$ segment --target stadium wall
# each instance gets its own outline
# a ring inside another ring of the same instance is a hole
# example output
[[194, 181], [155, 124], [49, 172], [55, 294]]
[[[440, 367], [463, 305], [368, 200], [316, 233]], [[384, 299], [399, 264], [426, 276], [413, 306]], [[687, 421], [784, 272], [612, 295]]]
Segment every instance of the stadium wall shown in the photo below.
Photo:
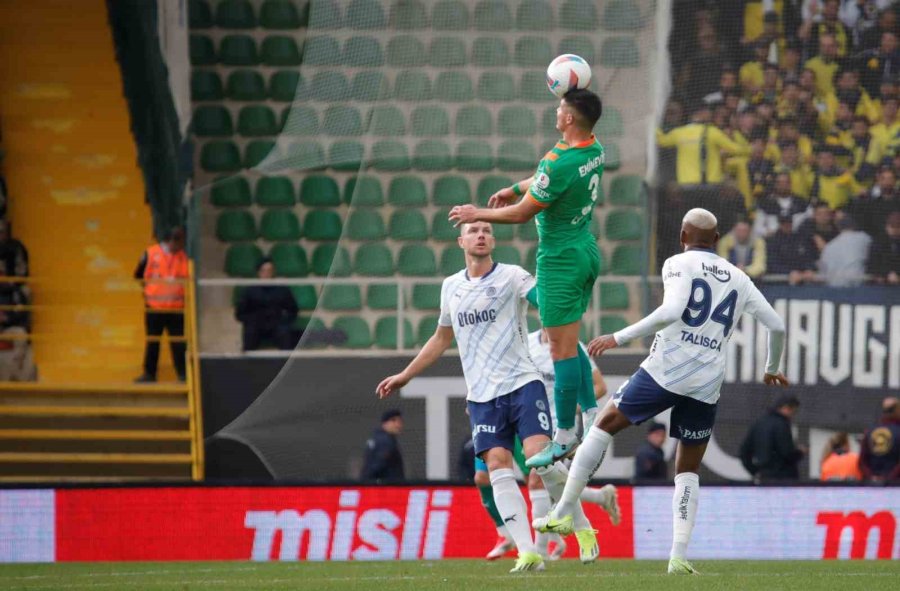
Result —
[[[0, 562], [225, 560], [290, 561], [481, 558], [496, 535], [474, 487], [445, 485], [389, 487], [215, 487], [0, 490]], [[897, 559], [898, 555], [897, 517], [900, 513], [898, 488], [826, 487], [707, 487], [702, 488], [702, 504], [691, 546], [691, 556], [698, 559]], [[671, 487], [621, 487], [622, 522], [615, 528], [597, 507], [589, 506], [589, 516], [599, 531], [601, 558], [664, 559], [671, 544]]]

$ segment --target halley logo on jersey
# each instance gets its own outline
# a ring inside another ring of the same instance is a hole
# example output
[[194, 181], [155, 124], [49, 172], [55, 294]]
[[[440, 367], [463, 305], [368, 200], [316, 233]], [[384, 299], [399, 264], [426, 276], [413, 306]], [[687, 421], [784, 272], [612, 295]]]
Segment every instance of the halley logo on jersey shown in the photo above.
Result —
[[726, 269], [721, 269], [716, 265], [706, 265], [705, 263], [701, 263], [702, 271], [703, 269], [705, 275], [710, 274], [718, 281], [724, 283], [728, 282], [731, 278], [730, 271]]
[[458, 323], [460, 327], [464, 327], [468, 325], [476, 325], [485, 322], [496, 322], [497, 311], [492, 309], [479, 311], [477, 310], [466, 312], [458, 312], [457, 317]]

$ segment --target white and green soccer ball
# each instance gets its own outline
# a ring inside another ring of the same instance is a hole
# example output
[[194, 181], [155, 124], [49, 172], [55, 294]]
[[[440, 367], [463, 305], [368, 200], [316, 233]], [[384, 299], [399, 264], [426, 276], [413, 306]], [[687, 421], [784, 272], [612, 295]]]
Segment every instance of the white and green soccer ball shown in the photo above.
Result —
[[570, 90], [576, 88], [586, 88], [590, 85], [592, 75], [590, 66], [582, 57], [572, 54], [564, 54], [555, 58], [547, 68], [547, 84], [550, 91], [560, 99]]

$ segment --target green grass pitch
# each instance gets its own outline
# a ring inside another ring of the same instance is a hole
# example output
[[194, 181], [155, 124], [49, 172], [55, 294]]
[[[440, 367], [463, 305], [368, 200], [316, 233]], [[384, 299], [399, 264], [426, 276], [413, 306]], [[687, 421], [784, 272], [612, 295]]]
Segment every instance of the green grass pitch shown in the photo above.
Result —
[[545, 572], [515, 575], [508, 574], [512, 559], [493, 563], [468, 560], [447, 560], [438, 562], [257, 563], [237, 562], [94, 563], [0, 565], [0, 590], [120, 590], [185, 591], [210, 589], [258, 591], [269, 590], [405, 590], [428, 591], [475, 590], [479, 591], [608, 589], [615, 591], [662, 589], [673, 591], [684, 589], [739, 590], [811, 590], [870, 591], [899, 588], [900, 566], [897, 561], [829, 561], [825, 562], [749, 561], [698, 561], [694, 564], [702, 574], [698, 576], [669, 577], [665, 573], [666, 563], [659, 561], [601, 561], [592, 565], [584, 565], [572, 560], [550, 564]]

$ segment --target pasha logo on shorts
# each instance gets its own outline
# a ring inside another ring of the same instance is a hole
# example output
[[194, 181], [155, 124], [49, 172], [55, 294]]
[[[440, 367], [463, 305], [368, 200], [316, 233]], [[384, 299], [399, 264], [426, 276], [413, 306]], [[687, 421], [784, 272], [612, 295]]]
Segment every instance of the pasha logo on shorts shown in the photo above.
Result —
[[540, 189], [545, 189], [549, 186], [550, 182], [549, 176], [546, 173], [540, 172], [535, 180], [535, 185]]
[[697, 431], [688, 429], [678, 426], [679, 439], [684, 439], [701, 440], [709, 438], [711, 435], [712, 429], [698, 430]]

